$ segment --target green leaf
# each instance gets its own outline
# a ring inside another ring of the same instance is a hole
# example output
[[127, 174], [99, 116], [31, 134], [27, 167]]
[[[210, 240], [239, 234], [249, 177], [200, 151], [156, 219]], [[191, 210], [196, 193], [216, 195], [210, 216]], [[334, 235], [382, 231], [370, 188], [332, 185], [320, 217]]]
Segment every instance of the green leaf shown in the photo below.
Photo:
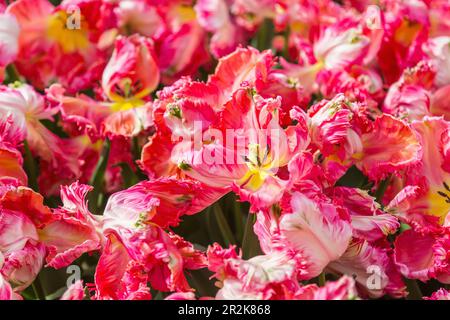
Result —
[[9, 64], [6, 68], [6, 74], [4, 82], [4, 84], [9, 84], [14, 83], [18, 81], [20, 81], [20, 76], [14, 64]]
[[95, 189], [90, 193], [89, 198], [89, 208], [91, 212], [99, 214], [101, 207], [102, 192], [104, 189], [104, 177], [107, 167], [110, 150], [111, 145], [109, 139], [105, 139], [105, 141], [103, 145], [103, 149], [96, 167], [89, 183]]
[[389, 185], [391, 179], [388, 177], [380, 182], [378, 187], [375, 193], [375, 197], [377, 202], [381, 204], [382, 199]]
[[274, 25], [272, 20], [267, 18], [262, 22], [260, 26], [255, 38], [253, 40], [252, 45], [261, 51], [272, 48], [271, 47], [272, 41], [274, 34]]
[[335, 186], [343, 186], [347, 187], [358, 188], [366, 190], [369, 185], [369, 181], [367, 177], [355, 166], [351, 166], [347, 171], [336, 183]]
[[409, 293], [407, 297], [407, 300], [422, 300], [422, 293], [417, 281], [415, 280], [405, 278], [405, 283], [407, 287], [407, 290]]
[[213, 209], [214, 215], [218, 224], [222, 237], [227, 247], [231, 244], [236, 244], [236, 241], [226, 218], [225, 217], [221, 207], [218, 202], [217, 203], [213, 205]]
[[46, 300], [46, 295], [41, 283], [39, 275], [38, 275], [32, 284], [32, 287], [35, 295], [35, 299], [40, 300]]
[[242, 245], [243, 257], [244, 259], [248, 259], [256, 256], [262, 253], [260, 246], [258, 237], [256, 235], [253, 230], [255, 214], [249, 213], [247, 217], [247, 222], [245, 227], [244, 234], [242, 241]]
[[24, 144], [24, 168], [26, 173], [28, 177], [28, 184], [30, 188], [37, 192], [39, 192], [38, 181], [38, 172], [37, 165], [29, 147], [28, 143], [25, 139]]
[[124, 188], [128, 188], [138, 183], [139, 182], [139, 178], [136, 174], [127, 163], [123, 162], [117, 164], [121, 169], [121, 174], [124, 186]]
[[319, 275], [318, 280], [319, 286], [321, 287], [325, 286], [326, 282], [326, 277], [325, 272], [323, 272]]
[[52, 293], [47, 295], [46, 298], [48, 300], [54, 300], [58, 299], [64, 294], [67, 289], [67, 287], [65, 286], [60, 288], [59, 289]]
[[[233, 214], [235, 230], [237, 239], [242, 239], [244, 234], [244, 218], [240, 202], [237, 201], [237, 199], [234, 199], [233, 204]], [[241, 242], [238, 244], [242, 244]]]

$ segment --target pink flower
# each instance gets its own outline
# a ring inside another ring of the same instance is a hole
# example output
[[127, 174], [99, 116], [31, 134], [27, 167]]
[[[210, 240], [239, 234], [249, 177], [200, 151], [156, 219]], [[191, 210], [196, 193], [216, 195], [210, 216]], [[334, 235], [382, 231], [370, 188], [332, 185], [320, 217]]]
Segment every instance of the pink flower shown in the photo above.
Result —
[[435, 292], [429, 297], [424, 297], [425, 300], [450, 300], [450, 294], [446, 289], [442, 288]]
[[165, 300], [195, 300], [195, 294], [192, 292], [177, 292], [172, 294], [171, 294], [164, 299]]
[[2, 256], [2, 265], [1, 272], [8, 282], [12, 284], [15, 291], [20, 292], [31, 284], [43, 266], [45, 255], [46, 257], [46, 247], [42, 244], [39, 233], [42, 228], [53, 219], [52, 214], [49, 208], [43, 205], [43, 200], [42, 196], [25, 187], [20, 187], [16, 188], [11, 186], [1, 188], [0, 208], [0, 252]]
[[164, 228], [178, 225], [181, 216], [185, 214], [191, 215], [201, 211], [222, 196], [223, 192], [206, 187], [200, 183], [192, 180], [178, 180], [174, 178], [162, 178], [151, 181], [144, 181], [128, 189], [113, 194], [109, 199], [105, 209], [103, 221], [104, 225], [104, 229], [113, 228], [116, 226], [125, 226], [132, 227], [143, 224], [152, 223], [156, 224]]
[[361, 239], [354, 238], [345, 252], [337, 261], [333, 262], [329, 265], [329, 270], [342, 274], [353, 275], [360, 293], [365, 296], [374, 297], [380, 297], [387, 294], [397, 298], [406, 296], [406, 289], [401, 277], [395, 266], [391, 250], [388, 245], [382, 242], [377, 244]]
[[329, 263], [339, 258], [346, 250], [351, 238], [352, 230], [350, 223], [346, 214], [342, 209], [324, 201], [311, 199], [300, 193], [294, 193], [291, 199], [288, 207], [284, 209], [285, 213], [280, 217], [279, 224], [279, 240], [280, 244], [288, 249], [293, 250], [299, 254], [301, 260], [306, 264], [307, 278], [318, 276]]
[[113, 234], [108, 239], [105, 245], [101, 256], [96, 267], [95, 280], [96, 289], [95, 299], [108, 300], [124, 300], [128, 299], [133, 300], [147, 300], [151, 298], [150, 290], [147, 285], [148, 277], [143, 271], [139, 263], [136, 263], [131, 260], [125, 248]]
[[8, 143], [1, 141], [0, 137], [0, 178], [1, 184], [26, 185], [28, 179], [26, 174], [22, 167], [23, 161], [22, 155], [18, 150], [13, 147]]
[[4, 87], [0, 88], [0, 114], [13, 120], [10, 130], [14, 129], [17, 142], [27, 141], [32, 152], [36, 154], [53, 169], [59, 171], [61, 175], [74, 177], [79, 174], [79, 165], [76, 158], [77, 154], [76, 143], [70, 140], [61, 138], [46, 128], [39, 120], [52, 120], [54, 115], [57, 111], [55, 108], [47, 107], [43, 97], [34, 90], [31, 86], [25, 84], [21, 84], [14, 87]]
[[83, 300], [85, 295], [84, 289], [83, 282], [82, 280], [78, 280], [67, 289], [64, 293], [60, 300]]
[[332, 282], [327, 282], [324, 287], [319, 287], [314, 284], [307, 285], [301, 288], [297, 294], [295, 299], [302, 300], [354, 300], [358, 297], [355, 285], [355, 280], [348, 276], [342, 276], [339, 280]]
[[239, 29], [233, 21], [232, 17], [229, 12], [229, 8], [227, 2], [223, 0], [208, 1], [203, 0], [197, 2], [194, 8], [196, 11], [198, 18], [199, 24], [208, 31], [212, 32], [213, 34], [210, 45], [211, 51], [216, 58], [219, 58], [232, 52], [243, 39], [243, 30]]
[[424, 234], [419, 233], [412, 230], [407, 230], [398, 237], [395, 242], [395, 262], [399, 268], [400, 272], [406, 277], [413, 279], [418, 279], [422, 281], [426, 281], [432, 278], [436, 278], [443, 283], [450, 283], [450, 261], [448, 255], [450, 248], [450, 240], [448, 230], [441, 234], [434, 234], [430, 233]]
[[448, 62], [450, 55], [449, 45], [450, 43], [450, 37], [443, 36], [441, 37], [433, 38], [429, 39], [427, 43], [424, 44], [424, 48], [428, 56], [431, 60], [436, 69], [436, 75], [435, 84], [438, 86], [442, 86], [450, 84], [450, 63]]
[[444, 97], [447, 89], [444, 87], [433, 92], [433, 83], [436, 77], [437, 68], [428, 62], [421, 61], [415, 67], [406, 69], [400, 79], [391, 86], [384, 102], [383, 111], [402, 118], [406, 118], [411, 121], [414, 120], [421, 120], [424, 116], [441, 115], [446, 116], [449, 112], [449, 108]]
[[74, 136], [85, 133], [93, 140], [99, 138], [101, 125], [106, 118], [112, 113], [111, 109], [107, 106], [84, 94], [79, 94], [75, 96], [66, 95], [66, 89], [59, 84], [52, 84], [46, 91], [46, 97], [51, 103], [51, 104], [56, 106], [61, 114], [62, 119], [64, 120], [62, 124], [66, 132]]
[[[221, 288], [216, 295], [216, 299], [223, 300], [229, 300], [238, 299], [242, 300], [253, 299], [289, 299], [289, 294], [293, 294], [298, 287], [298, 283], [296, 280], [295, 263], [286, 255], [281, 252], [268, 255], [257, 256], [245, 261], [230, 252], [232, 248], [229, 249], [226, 254], [220, 254], [223, 264], [222, 271], [217, 273], [218, 270], [212, 265], [212, 270], [216, 271], [216, 275], [221, 277], [217, 279], [221, 282]], [[214, 244], [215, 248], [212, 252], [210, 247], [208, 250], [208, 258], [210, 259], [216, 255], [218, 250], [218, 245]]]
[[1, 13], [0, 16], [0, 67], [4, 67], [15, 60], [17, 56], [18, 52], [18, 41], [20, 30], [19, 26], [15, 17], [12, 15], [5, 13]]
[[237, 17], [237, 22], [246, 29], [253, 30], [260, 24], [263, 22], [264, 18], [271, 18], [275, 16], [275, 6], [277, 1], [272, 0], [254, 1], [255, 0], [247, 1], [237, 0], [232, 3], [231, 9], [232, 13]]
[[11, 287], [9, 283], [0, 275], [0, 300], [13, 300], [13, 292]]
[[[97, 21], [106, 17], [101, 17], [102, 6], [108, 6], [99, 0], [91, 1], [66, 1], [56, 8], [47, 0], [32, 1], [28, 0], [19, 0], [8, 6], [6, 13], [15, 16], [20, 27], [19, 42], [19, 52], [16, 65], [20, 73], [32, 82], [34, 86], [43, 90], [55, 77], [73, 92], [87, 88], [99, 78], [101, 70], [105, 64], [104, 53], [96, 48], [95, 43], [98, 38], [97, 33], [102, 31], [97, 28], [102, 24]], [[67, 27], [67, 22], [74, 15], [73, 8], [74, 4], [78, 7], [80, 15], [79, 23], [79, 27]]]
[[[403, 298], [409, 294], [405, 282], [416, 281], [450, 284], [450, 16], [448, 0], [375, 1], [363, 0], [332, 1], [280, 0], [65, 0], [54, 6], [54, 0], [0, 1], [0, 79], [6, 83], [0, 86], [0, 300], [28, 299], [29, 288], [43, 268], [61, 269], [80, 260], [84, 271], [96, 269], [68, 287], [61, 300], [146, 300], [160, 297], [170, 300], [235, 299], [332, 300]], [[219, 217], [206, 238], [181, 223], [207, 221], [200, 215], [214, 206], [221, 205], [225, 217]], [[197, 274], [208, 274], [217, 288], [210, 298], [197, 283]], [[225, 248], [214, 242], [218, 226], [225, 242], [234, 243]], [[442, 289], [423, 299], [447, 299], [449, 294]], [[239, 212], [248, 207], [249, 222], [244, 231]], [[235, 215], [228, 227], [223, 220], [235, 209]], [[252, 226], [257, 242], [247, 246]], [[246, 202], [239, 209], [224, 201]]]
[[[277, 175], [282, 167], [286, 169], [289, 163], [296, 153], [302, 150], [307, 146], [309, 141], [304, 123], [284, 129], [279, 125], [277, 116], [281, 103], [280, 99], [263, 99], [257, 96], [252, 98], [247, 90], [241, 89], [236, 92], [232, 101], [227, 104], [219, 116], [220, 120], [216, 128], [206, 129], [201, 135], [202, 141], [193, 140], [179, 143], [174, 149], [172, 158], [187, 175], [213, 187], [232, 187], [235, 192], [239, 194], [242, 200], [251, 202], [254, 210], [268, 207], [281, 199], [283, 193], [289, 183], [289, 179], [284, 179]], [[235, 137], [228, 135], [227, 130], [231, 130]], [[240, 113], [242, 118], [236, 117], [236, 113]]]
[[[297, 278], [296, 263], [287, 255], [281, 251], [254, 257], [248, 260], [244, 260], [239, 256], [236, 255], [234, 246], [227, 249], [222, 249], [217, 243], [212, 246], [208, 248], [208, 253], [209, 269], [216, 272], [214, 276], [220, 281], [217, 285], [221, 288], [216, 295], [216, 299], [228, 300], [243, 299], [253, 299], [276, 300], [280, 299], [311, 300], [340, 300], [353, 299], [357, 297], [354, 279], [347, 277], [342, 277], [339, 281], [333, 282], [327, 282], [323, 288], [316, 285], [309, 285], [303, 286], [299, 285]], [[219, 267], [220, 262], [220, 271], [216, 268]]]
[[[254, 227], [260, 241], [262, 250], [267, 254], [278, 251], [287, 252], [296, 261], [300, 279], [309, 279], [319, 275], [329, 263], [338, 259], [346, 250], [352, 237], [352, 229], [347, 211], [342, 207], [335, 205], [325, 196], [320, 194], [320, 190], [317, 185], [307, 181], [300, 183], [281, 201], [281, 213], [275, 209], [269, 214], [259, 211], [257, 222]], [[294, 190], [299, 189], [302, 193]]]
[[447, 186], [450, 178], [450, 173], [449, 169], [446, 165], [448, 144], [449, 123], [441, 118], [431, 117], [426, 117], [421, 121], [417, 121], [413, 122], [412, 127], [419, 137], [423, 149], [423, 153], [419, 159], [420, 161], [417, 165], [408, 170], [403, 184], [404, 188], [389, 204], [389, 210], [397, 214], [403, 219], [409, 223], [414, 223], [416, 227], [427, 227], [443, 225], [450, 209], [450, 205], [447, 201], [446, 195], [449, 193]]
[[5, 262], [1, 270], [1, 272], [5, 278], [9, 281], [14, 288], [14, 292], [20, 292], [29, 286], [34, 280], [42, 268], [46, 251], [45, 246], [33, 240], [29, 240], [23, 248], [4, 253], [5, 257]]
[[427, 11], [427, 5], [423, 2], [416, 1], [410, 2], [405, 2], [389, 1], [384, 11], [384, 21], [383, 26], [385, 33], [377, 58], [377, 61], [380, 66], [383, 75], [389, 85], [398, 80], [404, 69], [415, 65], [423, 58], [424, 54], [422, 47], [423, 43], [427, 40], [429, 28], [429, 21]]
[[[380, 47], [384, 31], [382, 25], [383, 18], [380, 9], [376, 6], [369, 6], [364, 14], [356, 19], [352, 19], [349, 17], [343, 18], [333, 23], [329, 21], [318, 25], [316, 33], [311, 32], [309, 37], [313, 41], [306, 41], [307, 37], [301, 37], [294, 33], [291, 37], [293, 44], [298, 52], [298, 64], [288, 63], [282, 59], [281, 64], [283, 67], [282, 73], [286, 74], [292, 82], [297, 82], [304, 87], [307, 93], [312, 93], [318, 89], [316, 81], [320, 72], [324, 70], [350, 70], [358, 66], [363, 66], [369, 64], [376, 56]], [[318, 23], [315, 21], [308, 21], [304, 27], [301, 21], [299, 31], [307, 31], [310, 24]], [[312, 9], [313, 15], [317, 14], [316, 10]], [[306, 21], [307, 17], [300, 17]], [[295, 8], [301, 10], [305, 8]]]
[[432, 115], [439, 116], [443, 116], [446, 121], [450, 121], [450, 105], [448, 101], [447, 97], [450, 91], [450, 85], [449, 85], [442, 87], [435, 91], [432, 96], [431, 101], [431, 105], [430, 110]]
[[316, 83], [325, 99], [330, 99], [342, 92], [351, 102], [366, 102], [369, 108], [378, 108], [378, 101], [384, 98], [383, 83], [381, 77], [375, 70], [358, 66], [352, 66], [350, 71], [340, 70], [342, 69], [323, 70], [317, 74]]
[[388, 174], [410, 167], [417, 162], [421, 151], [421, 147], [416, 136], [409, 126], [403, 122], [387, 115], [383, 115], [376, 119], [373, 125], [372, 132], [362, 135], [362, 143], [363, 147], [362, 154], [355, 154], [352, 156], [357, 158], [361, 155], [361, 160], [357, 165], [365, 172], [367, 172], [370, 178], [377, 179], [384, 177]]
[[127, 190], [112, 195], [107, 204], [104, 215], [102, 231], [106, 239], [96, 274], [96, 297], [103, 299], [120, 299], [143, 298], [149, 298], [147, 282], [155, 289], [163, 291], [180, 291], [185, 292], [191, 290], [184, 275], [184, 269], [196, 269], [204, 267], [206, 262], [201, 252], [195, 250], [191, 244], [173, 233], [165, 231], [161, 228], [178, 224], [179, 217], [184, 214], [192, 214], [201, 210], [217, 199], [217, 194], [209, 192], [202, 188], [201, 184], [189, 180], [181, 181], [167, 178], [153, 181], [143, 182]]
[[157, 290], [164, 291], [180, 291], [185, 292], [191, 290], [184, 274], [184, 269], [197, 269], [206, 266], [201, 253], [194, 250], [192, 246], [180, 238], [167, 233], [154, 224], [143, 227], [134, 227], [134, 229], [119, 227], [113, 230], [106, 231], [107, 241], [98, 264], [95, 277], [96, 289], [96, 297], [103, 299], [135, 299], [137, 296], [146, 299], [150, 298], [147, 283]]
[[154, 123], [151, 114], [152, 110], [152, 106], [149, 100], [149, 94], [158, 86], [160, 75], [154, 51], [153, 43], [150, 39], [136, 35], [128, 37], [118, 37], [115, 43], [115, 49], [103, 73], [102, 82], [103, 91], [110, 103], [103, 103], [109, 106], [111, 114], [102, 121], [101, 128], [102, 133], [112, 137], [117, 136], [126, 136], [124, 137], [136, 136], [141, 130], [146, 129]]
[[381, 210], [380, 206], [373, 197], [369, 196], [366, 191], [354, 188], [340, 187], [332, 189], [330, 192], [335, 203], [339, 203], [349, 211], [351, 219], [351, 223], [353, 230], [353, 236], [362, 239], [373, 242], [383, 238], [390, 234], [394, 234], [400, 226], [400, 224], [396, 217], [390, 214], [386, 214]]
[[93, 215], [88, 211], [86, 197], [92, 187], [75, 182], [71, 185], [67, 187], [61, 187], [61, 198], [64, 206], [54, 211], [54, 221], [46, 225], [40, 233], [40, 238], [48, 249], [48, 254], [47, 258], [48, 266], [59, 268], [67, 266], [84, 253], [94, 251], [99, 249], [102, 242], [102, 238], [100, 232], [101, 223], [100, 218]]
[[208, 269], [215, 273], [214, 276], [216, 278], [220, 281], [224, 280], [228, 276], [234, 271], [229, 270], [224, 262], [230, 259], [241, 259], [242, 253], [236, 253], [236, 246], [231, 246], [228, 248], [222, 248], [218, 243], [214, 243], [209, 246], [207, 251], [208, 265]]
[[339, 68], [345, 68], [353, 64], [358, 64], [367, 63], [371, 61], [377, 53], [380, 45], [383, 30], [381, 24], [381, 13], [378, 7], [372, 5], [368, 10], [366, 19], [363, 18], [360, 25], [349, 25], [349, 28], [343, 23], [337, 23], [322, 30], [317, 40], [314, 44], [314, 53], [318, 64], [328, 69]]
[[144, 104], [144, 100], [157, 86], [159, 82], [159, 72], [158, 67], [154, 53], [153, 44], [149, 39], [136, 35], [128, 37], [121, 37], [117, 38], [114, 51], [103, 73], [102, 82], [102, 87], [106, 95], [114, 104], [110, 107], [118, 111], [131, 109], [140, 106]]
[[162, 82], [168, 84], [172, 83], [176, 80], [183, 76], [198, 74], [198, 69], [209, 61], [209, 54], [206, 49], [206, 32], [199, 24], [196, 18], [196, 14], [194, 8], [175, 1], [167, 7], [165, 12], [166, 30], [155, 39], [157, 44], [157, 53], [160, 69], [162, 73]]
[[[312, 141], [326, 157], [324, 163], [325, 171], [328, 166], [339, 165], [347, 168], [354, 164], [370, 178], [374, 180], [379, 180], [391, 173], [407, 168], [418, 162], [421, 149], [420, 143], [409, 125], [391, 116], [384, 114], [378, 117], [372, 122], [369, 118], [364, 107], [350, 102], [342, 95], [338, 95], [332, 101], [323, 101], [315, 105], [308, 111], [311, 118], [310, 129]], [[385, 147], [388, 140], [390, 147]], [[341, 169], [343, 175], [345, 171]]]
[[156, 5], [152, 5], [146, 0], [125, 0], [117, 3], [117, 6], [114, 11], [118, 19], [118, 27], [125, 33], [127, 30], [136, 32], [147, 37], [150, 37], [164, 31], [163, 19], [158, 12]]
[[[4, 277], [0, 274], [0, 300], [20, 300], [23, 298], [22, 297], [14, 292], [10, 284], [6, 281]], [[1, 252], [0, 253], [0, 270], [2, 269], [4, 258]]]

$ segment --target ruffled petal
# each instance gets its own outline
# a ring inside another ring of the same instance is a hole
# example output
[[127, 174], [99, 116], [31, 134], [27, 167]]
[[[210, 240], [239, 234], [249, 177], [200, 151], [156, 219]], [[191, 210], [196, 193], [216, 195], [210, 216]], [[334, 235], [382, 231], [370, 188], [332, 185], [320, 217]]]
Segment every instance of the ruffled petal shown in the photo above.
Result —
[[313, 277], [318, 276], [329, 263], [339, 258], [346, 250], [351, 238], [352, 233], [352, 229], [349, 221], [342, 219], [339, 215], [338, 209], [329, 203], [318, 203], [299, 193], [294, 193], [291, 201], [292, 213], [286, 213], [280, 219], [280, 233], [282, 237], [281, 244], [285, 238], [287, 247], [299, 252], [308, 265], [308, 277]]
[[397, 172], [408, 167], [415, 163], [420, 159], [421, 151], [421, 147], [420, 142], [409, 126], [403, 122], [387, 115], [383, 115], [375, 120], [373, 131], [362, 136], [363, 152], [361, 159], [357, 166], [371, 178], [377, 180], [384, 178], [390, 173]]

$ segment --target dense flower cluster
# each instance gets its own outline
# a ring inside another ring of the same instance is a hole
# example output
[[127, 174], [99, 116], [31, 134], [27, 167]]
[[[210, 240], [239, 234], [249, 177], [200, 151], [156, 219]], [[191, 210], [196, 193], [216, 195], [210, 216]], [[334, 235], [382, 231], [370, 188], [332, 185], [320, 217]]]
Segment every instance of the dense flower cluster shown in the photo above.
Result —
[[[0, 2], [0, 267], [0, 299], [256, 299], [342, 299], [401, 298], [450, 299], [450, 153], [450, 1], [446, 0], [196, 0], [18, 0]], [[78, 267], [78, 279], [66, 282], [64, 271]]]

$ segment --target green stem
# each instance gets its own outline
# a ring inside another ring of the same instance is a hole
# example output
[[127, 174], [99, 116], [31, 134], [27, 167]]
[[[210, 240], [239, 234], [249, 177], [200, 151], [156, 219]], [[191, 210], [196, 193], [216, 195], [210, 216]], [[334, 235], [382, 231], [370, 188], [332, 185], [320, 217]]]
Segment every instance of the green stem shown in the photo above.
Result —
[[90, 184], [93, 185], [100, 184], [103, 180], [104, 174], [106, 170], [110, 149], [110, 143], [109, 139], [105, 139], [104, 146], [103, 144], [103, 149], [96, 167], [90, 181]]
[[325, 272], [322, 272], [319, 276], [318, 280], [319, 284], [320, 287], [325, 286], [326, 282], [326, 279]]
[[235, 238], [227, 221], [219, 204], [220, 203], [216, 203], [215, 205], [214, 203], [214, 214], [216, 218], [221, 233], [226, 245], [234, 244], [236, 243]]
[[20, 76], [14, 64], [9, 64], [6, 68], [6, 72], [8, 83], [13, 83], [17, 81], [20, 81]]
[[46, 300], [46, 295], [44, 291], [40, 281], [39, 277], [38, 275], [32, 284], [32, 288], [34, 292], [36, 300]]
[[212, 225], [212, 221], [211, 217], [213, 213], [212, 206], [207, 207], [205, 210], [206, 229], [208, 237], [210, 243], [214, 241], [215, 241], [212, 230], [213, 230]]
[[376, 201], [381, 204], [381, 202], [389, 184], [391, 179], [389, 177], [381, 181], [375, 194]]
[[259, 240], [254, 232], [253, 228], [254, 224], [254, 214], [249, 213], [247, 219], [244, 232], [242, 243], [243, 258], [248, 259], [253, 257], [259, 254], [261, 251], [259, 244]]
[[138, 137], [133, 137], [131, 142], [132, 144], [132, 153], [135, 161], [140, 159], [141, 157], [141, 149], [139, 145]]
[[405, 282], [407, 286], [407, 289], [409, 293], [407, 297], [408, 300], [421, 300], [423, 295], [422, 294], [421, 290], [416, 280], [409, 279], [405, 279]]
[[131, 151], [132, 153], [135, 166], [135, 175], [139, 181], [142, 180], [146, 180], [149, 178], [141, 171], [140, 166], [135, 163], [141, 159], [142, 151], [142, 147], [140, 146], [138, 137], [133, 137], [132, 141], [131, 142]]
[[111, 145], [109, 139], [106, 139], [103, 146], [103, 149], [96, 167], [89, 183], [94, 188], [90, 195], [89, 202], [89, 207], [94, 213], [98, 213], [101, 206], [99, 203], [99, 199], [102, 191], [103, 191], [103, 185], [105, 172], [107, 167], [110, 150]]
[[238, 239], [242, 239], [244, 233], [243, 222], [243, 218], [240, 203], [236, 200], [238, 199], [234, 199], [233, 206], [233, 212], [234, 222], [236, 233], [237, 240]]
[[34, 191], [39, 192], [38, 182], [37, 177], [38, 176], [37, 169], [35, 161], [33, 157], [27, 141], [25, 139], [24, 144], [24, 166], [28, 177], [28, 181], [29, 187], [33, 189]]
[[256, 46], [258, 50], [262, 51], [271, 48], [271, 43], [273, 36], [274, 30], [272, 21], [269, 19], [265, 19], [262, 23], [260, 27], [256, 36]]
[[121, 169], [121, 174], [123, 182], [124, 188], [128, 188], [136, 184], [139, 180], [138, 176], [136, 174], [127, 163], [123, 162], [118, 164], [115, 166], [119, 166]]
[[283, 56], [288, 62], [289, 60], [289, 44], [290, 30], [289, 25], [286, 29], [285, 34], [285, 41], [283, 51]]

